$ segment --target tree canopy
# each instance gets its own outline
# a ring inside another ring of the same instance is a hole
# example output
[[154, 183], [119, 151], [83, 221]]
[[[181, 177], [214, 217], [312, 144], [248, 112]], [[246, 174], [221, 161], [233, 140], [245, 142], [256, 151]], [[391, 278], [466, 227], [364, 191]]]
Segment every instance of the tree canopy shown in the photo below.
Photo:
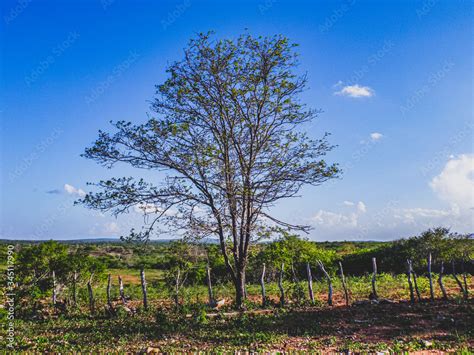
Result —
[[309, 227], [281, 220], [271, 213], [271, 207], [281, 200], [297, 196], [302, 186], [306, 184], [316, 186], [338, 175], [338, 165], [327, 163], [322, 157], [334, 147], [328, 143], [326, 132], [318, 139], [312, 139], [298, 127], [315, 118], [319, 111], [308, 108], [298, 98], [306, 85], [306, 76], [294, 73], [298, 62], [295, 46], [285, 36], [257, 37], [245, 34], [234, 40], [215, 40], [210, 32], [191, 40], [184, 52], [184, 59], [171, 64], [167, 70], [168, 79], [156, 88], [156, 97], [152, 104], [153, 113], [145, 123], [138, 124], [122, 121], [114, 123], [116, 132], [112, 134], [101, 131], [96, 142], [83, 155], [110, 168], [117, 163], [126, 163], [136, 168], [165, 171], [166, 177], [159, 186], [129, 177], [115, 178], [97, 183], [99, 191], [87, 194], [82, 201], [86, 206], [119, 215], [136, 206], [151, 217], [150, 222], [141, 232], [132, 231], [130, 238], [146, 240], [157, 226], [164, 226], [187, 237], [200, 238], [214, 236], [218, 237], [227, 268], [236, 284], [243, 283], [249, 244], [269, 235], [274, 228], [280, 228], [307, 231]]

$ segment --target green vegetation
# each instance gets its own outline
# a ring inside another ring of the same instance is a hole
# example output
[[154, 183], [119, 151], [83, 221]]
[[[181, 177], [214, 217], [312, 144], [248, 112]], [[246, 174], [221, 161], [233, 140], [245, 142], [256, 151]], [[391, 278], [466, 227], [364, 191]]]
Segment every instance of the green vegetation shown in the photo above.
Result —
[[[255, 245], [249, 252], [245, 308], [243, 313], [234, 311], [234, 285], [228, 274], [218, 245], [181, 242], [137, 244], [119, 243], [76, 244], [51, 241], [40, 243], [18, 243], [16, 250], [16, 332], [17, 350], [66, 352], [71, 351], [142, 351], [149, 347], [166, 351], [207, 349], [222, 350], [329, 350], [338, 351], [349, 350], [359, 352], [383, 350], [399, 351], [420, 350], [472, 350], [472, 299], [465, 300], [449, 268], [445, 269], [444, 283], [450, 300], [443, 303], [441, 290], [435, 281], [435, 302], [428, 302], [430, 294], [426, 269], [425, 254], [433, 254], [433, 278], [437, 281], [440, 261], [455, 260], [461, 282], [465, 274], [469, 290], [473, 285], [471, 265], [465, 261], [473, 256], [473, 239], [452, 234], [443, 229], [434, 229], [413, 238], [392, 242], [350, 242], [316, 243], [285, 233], [275, 242]], [[416, 262], [418, 287], [424, 301], [411, 304], [404, 261], [408, 257]], [[380, 266], [376, 284], [379, 298], [393, 300], [376, 304], [368, 302], [371, 291], [371, 259], [375, 255]], [[214, 298], [225, 301], [217, 310], [209, 306], [205, 266], [211, 267]], [[323, 262], [332, 278], [334, 307], [327, 306], [327, 282], [316, 264], [316, 259]], [[337, 266], [339, 261], [343, 261], [352, 307], [345, 307], [343, 290]], [[283, 285], [288, 299], [284, 308], [279, 303], [278, 273], [281, 262], [286, 264]], [[263, 262], [267, 267], [266, 282], [267, 306], [262, 308], [259, 280]], [[306, 277], [306, 262], [312, 267], [315, 302], [309, 301]], [[140, 268], [146, 271], [149, 311], [143, 309]], [[106, 285], [109, 272], [112, 277], [111, 298], [117, 314], [111, 315], [107, 310]], [[87, 283], [91, 274], [96, 313], [90, 315]], [[52, 306], [52, 270], [56, 275], [58, 308]], [[72, 302], [72, 276], [77, 272], [77, 307]], [[118, 275], [122, 277], [127, 304], [123, 305], [119, 294]], [[179, 269], [180, 286], [176, 294], [176, 276]], [[1, 243], [0, 252], [5, 256], [7, 244]], [[3, 309], [0, 317], [7, 317]]]
[[406, 303], [344, 307], [303, 307], [283, 309], [275, 308], [266, 313], [248, 312], [243, 314], [227, 315], [223, 312], [211, 317], [215, 313], [203, 308], [185, 308], [177, 312], [172, 309], [159, 308], [149, 312], [139, 312], [131, 317], [125, 313], [113, 318], [102, 316], [91, 317], [84, 313], [53, 317], [43, 320], [18, 320], [17, 325], [17, 350], [42, 352], [46, 351], [61, 352], [79, 351], [84, 352], [120, 352], [159, 351], [163, 352], [204, 350], [223, 351], [245, 350], [249, 351], [294, 350], [312, 351], [316, 350], [337, 351], [373, 352], [378, 350], [403, 351], [428, 350], [473, 351], [473, 303], [445, 303], [437, 302], [433, 304], [424, 303], [411, 306]]
[[382, 270], [388, 270], [394, 273], [401, 273], [406, 272], [406, 259], [412, 259], [415, 271], [424, 272], [426, 269], [428, 253], [431, 253], [435, 263], [449, 263], [453, 260], [457, 262], [470, 260], [474, 254], [474, 243], [472, 237], [450, 233], [448, 229], [444, 228], [436, 228], [427, 230], [419, 236], [405, 239], [401, 239], [390, 243], [385, 243], [370, 245], [353, 253], [349, 253], [344, 256], [343, 260], [345, 267], [350, 273], [357, 274], [362, 274], [371, 268], [371, 258], [376, 257]]

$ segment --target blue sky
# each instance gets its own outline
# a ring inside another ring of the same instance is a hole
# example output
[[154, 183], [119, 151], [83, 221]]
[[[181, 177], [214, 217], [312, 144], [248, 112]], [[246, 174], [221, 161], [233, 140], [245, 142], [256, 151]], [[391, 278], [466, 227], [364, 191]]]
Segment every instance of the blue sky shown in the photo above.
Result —
[[309, 105], [324, 111], [317, 121], [304, 128], [316, 138], [326, 131], [332, 132], [331, 142], [339, 146], [327, 158], [340, 164], [344, 171], [342, 179], [320, 187], [303, 189], [301, 198], [281, 203], [274, 212], [290, 222], [310, 224], [315, 228], [309, 237], [315, 240], [385, 240], [409, 236], [438, 225], [447, 226], [458, 232], [473, 232], [474, 195], [472, 2], [432, 0], [418, 1], [245, 1], [139, 1], [111, 0], [53, 1], [1, 1], [1, 191], [1, 238], [38, 239], [65, 239], [121, 235], [143, 221], [136, 211], [118, 219], [71, 204], [87, 189], [86, 182], [114, 176], [133, 175], [157, 180], [160, 176], [150, 172], [135, 172], [123, 167], [109, 171], [79, 156], [96, 137], [99, 129], [107, 130], [109, 120], [144, 121], [154, 94], [154, 85], [164, 81], [166, 64], [181, 58], [186, 42], [197, 33], [214, 30], [218, 37], [234, 37], [246, 30], [255, 35], [283, 34], [300, 45], [301, 63], [299, 70], [308, 72], [309, 88], [302, 97]]

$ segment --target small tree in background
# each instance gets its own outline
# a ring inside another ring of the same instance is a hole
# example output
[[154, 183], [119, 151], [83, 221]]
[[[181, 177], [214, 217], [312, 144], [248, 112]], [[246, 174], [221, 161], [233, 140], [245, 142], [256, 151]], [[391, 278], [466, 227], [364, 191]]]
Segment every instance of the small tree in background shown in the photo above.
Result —
[[[92, 272], [97, 276], [101, 276], [105, 269], [105, 265], [98, 259], [90, 256], [86, 249], [78, 249], [72, 252], [66, 244], [51, 240], [41, 243], [23, 246], [18, 253], [18, 259], [17, 276], [20, 286], [19, 293], [19, 297], [34, 303], [52, 292], [53, 283], [52, 278], [52, 272], [55, 271], [55, 280], [58, 286], [65, 286], [71, 290], [75, 271], [78, 277], [76, 286], [88, 279]], [[64, 299], [65, 294], [60, 295]]]
[[20, 286], [20, 297], [25, 296], [31, 300], [36, 301], [42, 298], [52, 290], [52, 272], [55, 271], [57, 282], [60, 283], [65, 282], [71, 270], [68, 257], [68, 249], [66, 245], [51, 240], [45, 242], [22, 247], [18, 254], [17, 278]]
[[141, 232], [131, 231], [130, 239], [146, 240], [159, 224], [192, 238], [216, 237], [228, 272], [235, 286], [237, 308], [242, 306], [249, 246], [260, 239], [268, 236], [275, 227], [306, 231], [309, 227], [285, 222], [272, 215], [269, 209], [280, 200], [297, 196], [303, 185], [317, 185], [337, 176], [339, 171], [336, 165], [329, 165], [321, 158], [334, 147], [328, 144], [325, 133], [321, 139], [313, 140], [299, 130], [300, 126], [316, 117], [318, 112], [307, 108], [299, 101], [299, 95], [306, 86], [306, 77], [295, 75], [294, 70], [298, 63], [294, 45], [282, 36], [256, 38], [245, 34], [234, 40], [213, 40], [210, 34], [202, 34], [190, 42], [184, 53], [184, 59], [173, 64], [167, 70], [169, 77], [163, 84], [157, 86], [157, 96], [151, 107], [156, 115], [141, 125], [120, 121], [114, 124], [116, 132], [112, 134], [101, 132], [95, 144], [86, 150], [84, 156], [110, 168], [117, 163], [124, 163], [136, 168], [163, 171], [168, 175], [159, 186], [129, 177], [115, 178], [95, 184], [101, 191], [87, 194], [81, 202], [88, 207], [118, 215], [137, 205], [152, 219]]
[[170, 245], [167, 251], [167, 271], [165, 275], [165, 280], [169, 290], [173, 297], [176, 306], [179, 306], [179, 295], [181, 286], [185, 283], [190, 272], [194, 271], [192, 266], [197, 266], [197, 260], [196, 256], [193, 256], [190, 246], [186, 243], [182, 241], [173, 241]]
[[313, 265], [317, 265], [316, 261], [319, 260], [326, 264], [330, 264], [336, 261], [336, 252], [332, 250], [323, 249], [315, 243], [303, 238], [301, 238], [297, 235], [291, 234], [283, 231], [281, 238], [266, 246], [260, 253], [259, 257], [268, 265], [273, 265], [278, 269], [282, 262], [289, 266], [293, 265], [299, 270], [305, 273], [307, 261], [308, 262]]

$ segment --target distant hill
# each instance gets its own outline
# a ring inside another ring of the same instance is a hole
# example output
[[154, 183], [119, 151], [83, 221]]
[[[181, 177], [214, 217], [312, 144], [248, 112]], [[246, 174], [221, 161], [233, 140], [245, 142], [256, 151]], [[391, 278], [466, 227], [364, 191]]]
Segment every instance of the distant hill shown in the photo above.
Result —
[[[115, 238], [113, 237], [109, 238], [103, 237], [105, 238], [90, 238], [68, 239], [53, 239], [58, 242], [68, 244], [90, 244], [121, 243], [125, 243], [119, 238]], [[13, 244], [16, 243], [41, 243], [50, 239], [40, 240], [14, 239], [0, 239], [0, 243], [8, 244], [9, 243]], [[176, 239], [167, 238], [169, 239], [154, 239], [149, 241], [149, 243], [158, 244], [164, 244], [169, 243]], [[200, 243], [209, 244], [218, 244], [218, 239], [206, 238], [202, 240], [201, 239]]]

